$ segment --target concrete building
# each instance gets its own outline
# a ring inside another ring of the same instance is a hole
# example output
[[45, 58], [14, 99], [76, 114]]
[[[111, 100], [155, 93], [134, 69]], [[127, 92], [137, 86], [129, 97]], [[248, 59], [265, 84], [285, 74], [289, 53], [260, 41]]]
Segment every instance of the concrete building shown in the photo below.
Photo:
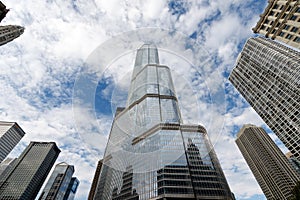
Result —
[[30, 143], [13, 165], [11, 170], [2, 177], [0, 179], [0, 199], [3, 200], [21, 199], [24, 200], [34, 200], [52, 167], [60, 152], [60, 151], [54, 142], [30, 142]]
[[285, 155], [281, 151], [270, 137], [263, 128], [252, 125], [244, 125], [241, 129], [237, 135], [236, 143], [251, 170], [259, 184], [267, 199], [274, 199], [288, 200], [292, 195], [291, 191], [300, 179], [299, 175], [291, 165]]
[[4, 26], [0, 26], [0, 46], [5, 44], [13, 40], [18, 37], [22, 34], [24, 33], [25, 28], [17, 25], [8, 25]]
[[298, 160], [300, 159], [300, 87], [300, 52], [295, 51], [269, 39], [260, 38], [250, 38], [246, 43], [237, 60], [236, 65], [229, 77], [230, 81], [270, 128], [278, 137]]
[[25, 133], [19, 125], [15, 122], [8, 122], [0, 121], [0, 164], [5, 158], [12, 150], [18, 143], [25, 134]]
[[210, 142], [205, 128], [200, 125], [183, 125], [181, 115], [169, 67], [159, 64], [158, 50], [154, 45], [146, 44], [137, 50], [136, 58], [129, 91], [126, 108], [117, 109], [106, 148], [99, 179], [94, 199], [109, 200], [146, 200], [151, 199], [159, 200], [184, 199], [188, 200], [197, 199], [233, 199], [231, 192], [216, 155]]
[[299, 0], [269, 0], [268, 5], [262, 15], [260, 15], [260, 19], [257, 24], [253, 29], [254, 33], [259, 33], [269, 38], [277, 40], [285, 43], [296, 48], [300, 49], [300, 5]]

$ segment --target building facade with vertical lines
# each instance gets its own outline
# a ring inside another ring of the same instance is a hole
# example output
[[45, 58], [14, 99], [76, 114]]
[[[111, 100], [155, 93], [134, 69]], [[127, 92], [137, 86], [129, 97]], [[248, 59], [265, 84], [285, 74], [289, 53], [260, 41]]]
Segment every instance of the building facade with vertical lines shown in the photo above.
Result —
[[8, 122], [0, 121], [0, 164], [4, 159], [12, 150], [19, 142], [21, 139], [25, 134], [25, 133], [19, 125], [15, 122]]
[[298, 160], [300, 159], [300, 72], [300, 53], [269, 39], [258, 37], [260, 38], [250, 38], [245, 45], [237, 60], [235, 68], [231, 72], [229, 79], [234, 86], [253, 108], [270, 128]]
[[296, 48], [300, 49], [300, 4], [298, 0], [269, 0], [266, 8], [263, 14], [260, 15], [260, 19], [257, 24], [253, 29], [254, 33], [259, 33], [269, 38], [277, 40], [285, 43]]
[[137, 50], [136, 58], [129, 91], [126, 108], [117, 109], [106, 148], [99, 179], [94, 199], [99, 200], [138, 200], [205, 199], [234, 199], [230, 190], [205, 128], [200, 125], [183, 125], [181, 116], [169, 67], [159, 64], [158, 50], [154, 45], [146, 44]]
[[91, 186], [90, 192], [89, 193], [88, 200], [93, 200], [95, 193], [98, 181], [100, 176], [100, 172], [102, 167], [102, 164], [103, 160], [102, 160], [98, 161], [98, 162], [94, 176]]
[[3, 200], [21, 199], [24, 200], [31, 200], [35, 199], [39, 191], [52, 167], [60, 152], [60, 151], [54, 142], [31, 142], [27, 147], [17, 159], [14, 163], [11, 170], [2, 177], [0, 179], [0, 199]]
[[299, 175], [292, 166], [285, 155], [284, 155], [271, 138], [265, 131], [263, 128], [252, 125], [244, 125], [241, 129], [237, 135], [236, 143], [251, 170], [265, 195], [269, 199], [277, 199], [288, 200], [292, 195], [291, 191], [300, 179]]

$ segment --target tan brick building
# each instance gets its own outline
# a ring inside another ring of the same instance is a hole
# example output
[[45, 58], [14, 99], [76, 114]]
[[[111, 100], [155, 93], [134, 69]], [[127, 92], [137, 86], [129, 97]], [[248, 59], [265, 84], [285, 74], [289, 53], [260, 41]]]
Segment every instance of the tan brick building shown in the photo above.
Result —
[[260, 19], [257, 24], [253, 29], [254, 33], [258, 33], [263, 35], [266, 37], [280, 41], [297, 48], [300, 49], [300, 5], [299, 0], [269, 0], [268, 5], [265, 10], [263, 14], [260, 15]]

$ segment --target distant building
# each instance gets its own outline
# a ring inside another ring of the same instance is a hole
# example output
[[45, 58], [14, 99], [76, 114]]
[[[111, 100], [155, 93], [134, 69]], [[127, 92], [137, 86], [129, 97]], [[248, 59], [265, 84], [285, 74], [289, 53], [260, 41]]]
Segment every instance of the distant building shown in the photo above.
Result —
[[285, 155], [281, 151], [270, 137], [263, 128], [252, 125], [244, 125], [239, 132], [237, 136], [236, 143], [238, 146], [247, 163], [259, 184], [267, 199], [273, 199], [288, 200], [292, 195], [291, 191], [300, 179], [299, 175], [291, 165]]
[[69, 198], [65, 198], [66, 194], [72, 178], [72, 176], [74, 172], [74, 166], [68, 164], [64, 162], [63, 162], [56, 165], [54, 170], [49, 179], [39, 199], [40, 200], [62, 200], [67, 199]]
[[0, 26], [0, 46], [5, 44], [13, 40], [18, 37], [22, 34], [23, 34], [25, 28], [21, 26], [15, 25], [7, 25], [5, 26]]
[[254, 33], [259, 33], [269, 38], [278, 40], [294, 47], [300, 49], [300, 5], [299, 0], [269, 0], [268, 5], [264, 12], [260, 17], [260, 19], [257, 24], [253, 29]]
[[34, 200], [52, 167], [60, 152], [60, 151], [54, 142], [30, 142], [30, 143], [13, 165], [12, 169], [4, 176], [0, 178], [0, 199], [5, 200], [17, 199], [28, 200]]
[[3, 176], [11, 170], [13, 165], [16, 160], [16, 158], [6, 158], [5, 160], [0, 163], [0, 180], [2, 175]]
[[16, 122], [8, 122], [0, 121], [0, 164], [4, 159], [18, 143], [25, 134], [25, 133], [21, 128]]
[[91, 183], [91, 188], [89, 193], [88, 200], [93, 200], [93, 198], [95, 194], [96, 189], [100, 174], [101, 168], [102, 168], [102, 164], [103, 160], [99, 160], [101, 161], [98, 161], [97, 167], [95, 173], [92, 184]]
[[300, 160], [300, 86], [300, 53], [274, 41], [260, 37], [258, 38], [250, 38], [245, 45], [237, 60], [236, 65], [229, 78], [230, 81], [265, 122], [297, 159]]
[[6, 9], [6, 7], [0, 0], [0, 22], [4, 19], [9, 10], [10, 9]]

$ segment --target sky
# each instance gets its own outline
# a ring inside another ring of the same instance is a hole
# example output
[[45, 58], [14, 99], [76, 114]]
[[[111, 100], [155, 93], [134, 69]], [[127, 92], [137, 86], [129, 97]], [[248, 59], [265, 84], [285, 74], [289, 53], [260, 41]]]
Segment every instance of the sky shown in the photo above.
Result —
[[253, 36], [252, 30], [267, 4], [267, 0], [236, 0], [160, 1], [140, 0], [126, 1], [112, 0], [108, 1], [100, 0], [35, 0], [31, 1], [3, 0], [7, 7], [12, 8], [0, 25], [20, 25], [25, 27], [25, 33], [10, 43], [0, 47], [0, 121], [16, 121], [27, 133], [9, 156], [17, 157], [31, 141], [55, 141], [61, 151], [56, 163], [65, 162], [75, 166], [75, 175], [81, 181], [75, 199], [80, 200], [86, 199], [98, 160], [103, 156], [113, 117], [116, 107], [125, 106], [136, 49], [146, 42], [156, 43], [159, 51], [160, 63], [169, 66], [171, 70], [182, 116], [185, 123], [201, 124], [206, 127], [230, 187], [238, 200], [263, 200], [265, 197], [235, 143], [236, 134], [243, 124], [253, 124], [264, 127], [283, 152], [287, 151], [256, 113], [228, 81], [228, 77], [235, 64], [236, 59], [247, 39]]

